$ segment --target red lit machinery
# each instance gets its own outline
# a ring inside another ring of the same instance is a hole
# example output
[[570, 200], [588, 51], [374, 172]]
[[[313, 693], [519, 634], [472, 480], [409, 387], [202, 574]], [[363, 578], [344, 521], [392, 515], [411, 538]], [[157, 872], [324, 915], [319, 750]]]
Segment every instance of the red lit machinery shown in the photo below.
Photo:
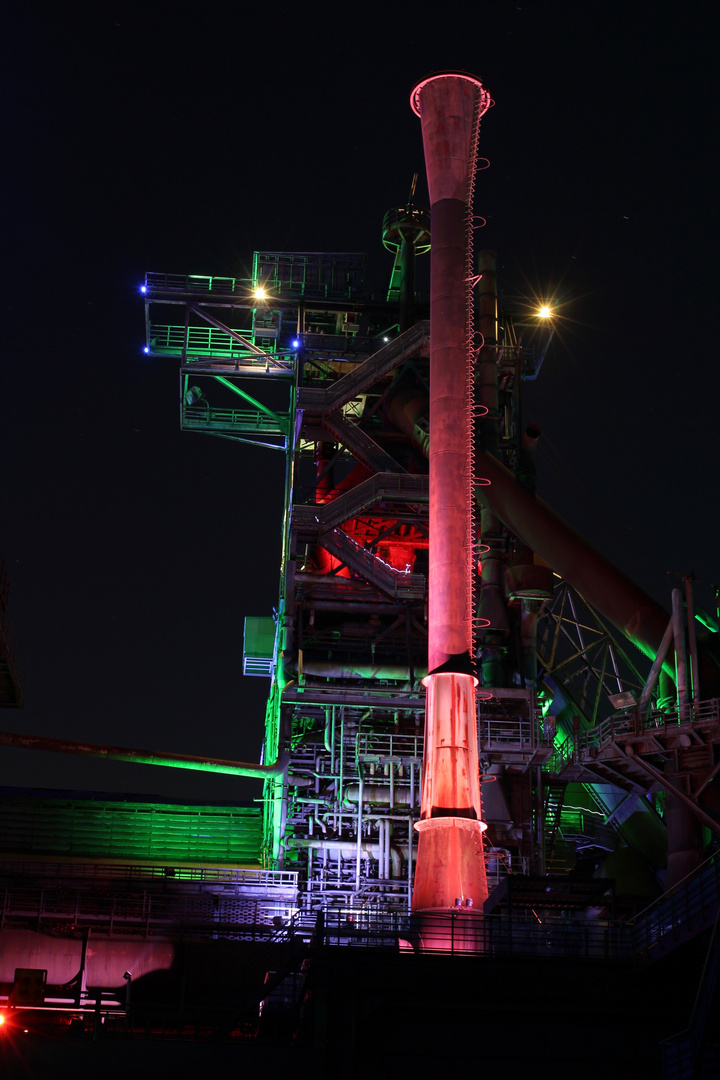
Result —
[[[145, 288], [148, 353], [180, 361], [182, 427], [282, 450], [287, 464], [280, 592], [276, 614], [245, 619], [244, 674], [270, 679], [263, 764], [197, 761], [168, 754], [57, 744], [53, 747], [264, 778], [264, 860], [268, 871], [297, 872], [300, 891], [293, 904], [309, 914], [335, 911], [358, 922], [412, 913], [418, 928], [430, 913], [450, 911], [471, 924], [523, 884], [524, 907], [607, 911], [607, 877], [615, 878], [619, 895], [638, 905], [694, 868], [719, 821], [712, 781], [719, 767], [718, 668], [713, 619], [705, 642], [697, 633], [691, 592], [674, 594], [672, 617], [597, 553], [535, 496], [534, 450], [540, 429], [521, 424], [521, 382], [538, 376], [550, 333], [520, 305], [499, 298], [493, 252], [473, 252], [476, 151], [481, 120], [492, 101], [479, 80], [464, 73], [442, 73], [419, 82], [410, 99], [422, 126], [432, 217], [410, 202], [386, 215], [383, 240], [396, 257], [387, 296], [367, 295], [362, 254], [255, 252], [252, 280], [148, 273]], [[428, 247], [432, 222], [430, 301], [415, 287], [415, 261]], [[185, 313], [175, 325], [155, 320], [164, 310]], [[3, 736], [3, 741], [47, 747], [47, 741]]]

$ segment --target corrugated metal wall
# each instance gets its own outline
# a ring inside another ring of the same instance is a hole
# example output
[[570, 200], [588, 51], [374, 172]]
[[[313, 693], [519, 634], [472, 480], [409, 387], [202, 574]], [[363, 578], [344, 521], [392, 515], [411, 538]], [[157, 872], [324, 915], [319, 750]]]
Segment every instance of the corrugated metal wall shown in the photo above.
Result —
[[235, 865], [259, 865], [261, 860], [262, 824], [260, 808], [211, 806], [85, 799], [16, 797], [0, 794], [0, 856], [49, 856], [154, 863], [200, 863], [214, 866]]

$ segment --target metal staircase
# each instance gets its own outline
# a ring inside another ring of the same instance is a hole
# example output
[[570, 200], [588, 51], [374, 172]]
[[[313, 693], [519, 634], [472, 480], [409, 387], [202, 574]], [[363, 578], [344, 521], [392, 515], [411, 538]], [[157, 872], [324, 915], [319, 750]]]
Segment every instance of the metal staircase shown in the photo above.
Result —
[[543, 803], [543, 829], [545, 856], [545, 872], [549, 874], [566, 873], [570, 868], [564, 856], [562, 841], [560, 830], [560, 823], [566, 788], [565, 782], [553, 778], [545, 780]]
[[675, 710], [651, 711], [641, 716], [634, 708], [615, 714], [589, 730], [577, 732], [559, 747], [548, 764], [548, 769], [564, 779], [584, 782], [603, 781], [630, 793], [643, 795], [659, 785], [675, 794], [690, 806], [705, 824], [716, 832], [720, 832], [720, 823], [712, 813], [701, 805], [701, 797], [714, 772], [713, 747], [720, 739], [720, 700], [712, 699], [690, 704], [681, 715]]
[[323, 425], [336, 439], [352, 452], [356, 459], [375, 471], [380, 472], [400, 472], [404, 471], [395, 459], [383, 449], [364, 431], [356, 424], [349, 421], [339, 410], [323, 417]]
[[383, 561], [367, 549], [360, 546], [340, 529], [335, 529], [323, 537], [323, 548], [340, 559], [352, 571], [358, 574], [393, 599], [423, 599], [426, 587], [426, 578], [422, 575], [416, 575], [398, 570]]
[[342, 377], [330, 387], [322, 389], [302, 388], [298, 390], [297, 408], [313, 414], [326, 415], [333, 412], [381, 379], [429, 342], [429, 321], [421, 321], [395, 338]]
[[380, 472], [357, 485], [329, 503], [318, 505], [295, 505], [292, 509], [292, 525], [311, 539], [319, 540], [322, 534], [340, 525], [361, 513], [372, 508], [375, 514], [395, 516], [398, 511], [388, 510], [388, 505], [407, 504], [426, 504], [429, 498], [429, 478], [425, 475], [415, 475], [393, 472]]

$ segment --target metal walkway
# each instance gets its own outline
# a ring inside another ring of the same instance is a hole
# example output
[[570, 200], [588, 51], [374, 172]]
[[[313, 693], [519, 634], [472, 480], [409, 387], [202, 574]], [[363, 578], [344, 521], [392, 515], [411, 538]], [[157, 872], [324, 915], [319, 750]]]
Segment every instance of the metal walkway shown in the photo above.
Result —
[[397, 510], [377, 506], [381, 503], [394, 505], [411, 503], [426, 504], [429, 498], [429, 477], [422, 475], [382, 472], [369, 478], [327, 504], [317, 505], [295, 505], [292, 509], [292, 527], [314, 536], [318, 541], [323, 533], [335, 528], [366, 510], [372, 509], [377, 516], [397, 516]]
[[[630, 793], [644, 794], [661, 786], [669, 790], [692, 808], [710, 828], [720, 832], [720, 824], [700, 804], [701, 795], [719, 769], [713, 762], [713, 746], [720, 742], [720, 699], [714, 699], [690, 704], [682, 714], [675, 710], [651, 711], [641, 716], [636, 708], [615, 714], [593, 728], [569, 736], [556, 751], [548, 763], [548, 770], [568, 780], [595, 781], [599, 778]], [[665, 764], [670, 764], [670, 772], [665, 771]]]
[[359, 545], [340, 529], [335, 529], [323, 536], [323, 548], [340, 559], [352, 571], [358, 574], [393, 599], [423, 599], [426, 589], [426, 578], [422, 575], [418, 575], [400, 571], [386, 563], [371, 551]]
[[298, 391], [297, 407], [311, 414], [328, 415], [367, 389], [429, 343], [429, 322], [421, 321], [385, 345], [375, 353], [339, 379], [331, 387], [321, 389], [303, 388]]

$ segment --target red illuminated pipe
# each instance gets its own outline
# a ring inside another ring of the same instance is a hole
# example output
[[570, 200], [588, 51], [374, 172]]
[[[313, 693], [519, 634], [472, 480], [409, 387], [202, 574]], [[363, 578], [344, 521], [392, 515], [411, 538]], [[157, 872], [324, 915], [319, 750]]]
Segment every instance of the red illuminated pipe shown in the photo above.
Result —
[[475, 684], [469, 651], [471, 607], [468, 567], [472, 554], [466, 543], [471, 512], [469, 486], [471, 419], [468, 395], [468, 351], [467, 260], [468, 200], [475, 163], [476, 122], [491, 100], [476, 77], [459, 73], [441, 73], [421, 81], [411, 93], [412, 108], [421, 119], [431, 207], [430, 393], [429, 515], [430, 533], [429, 558], [428, 675], [424, 682], [427, 692], [422, 804], [412, 909], [416, 912], [449, 909], [459, 905], [480, 907], [488, 895], [483, 854], [475, 701]]
[[489, 507], [505, 525], [531, 548], [647, 655], [654, 658], [662, 640], [668, 623], [668, 614], [657, 603], [593, 547], [546, 504], [523, 489], [508, 469], [489, 455], [481, 455], [482, 473], [491, 480], [490, 486], [477, 488], [477, 496], [482, 505]]
[[[529, 475], [528, 465], [539, 435], [539, 429], [531, 424], [524, 434], [520, 457], [526, 461], [522, 482], [490, 454], [479, 454], [479, 470], [491, 483], [476, 488], [476, 497], [481, 506], [495, 516], [594, 606], [649, 658], [654, 659], [661, 645], [669, 618], [667, 611], [595, 548], [542, 500], [534, 496], [534, 477]], [[402, 399], [388, 401], [387, 411], [393, 422], [415, 440], [426, 453], [430, 441], [418, 424], [425, 406], [419, 391], [406, 410]], [[699, 646], [699, 663], [706, 697], [720, 694], [720, 661], [709, 642]], [[674, 662], [671, 654], [663, 667], [674, 678]]]
[[[474, 168], [473, 119], [479, 95], [487, 108], [490, 100], [478, 80], [471, 76], [449, 73], [428, 77], [414, 88], [411, 99], [413, 109], [421, 117], [431, 210], [430, 387], [430, 428], [432, 432], [429, 459], [430, 501], [429, 598], [429, 670], [458, 670], [459, 658], [468, 652], [469, 601], [465, 541], [469, 513], [467, 479], [470, 416], [467, 395], [467, 308], [465, 282], [466, 268], [468, 172]], [[467, 661], [459, 670], [470, 671]]]

